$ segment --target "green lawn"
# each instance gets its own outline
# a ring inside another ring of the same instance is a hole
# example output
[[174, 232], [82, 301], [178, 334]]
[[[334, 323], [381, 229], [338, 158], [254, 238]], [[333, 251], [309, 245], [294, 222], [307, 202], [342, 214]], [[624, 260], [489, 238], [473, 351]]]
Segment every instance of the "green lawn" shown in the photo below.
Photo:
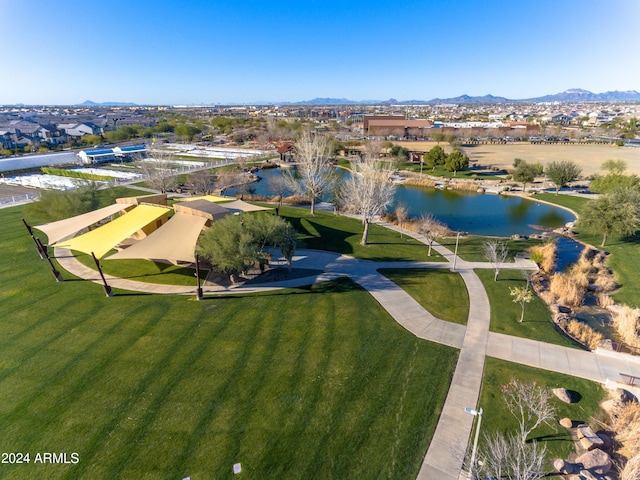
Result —
[[533, 198], [537, 200], [542, 200], [550, 203], [568, 208], [576, 213], [580, 215], [584, 206], [591, 200], [587, 198], [565, 195], [556, 195], [551, 193], [536, 194]]
[[0, 259], [0, 426], [3, 432], [0, 447], [7, 452], [78, 452], [78, 465], [3, 465], [0, 474], [3, 478], [93, 479], [114, 478], [231, 478], [232, 464], [242, 462], [243, 472], [251, 478], [415, 478], [439, 416], [457, 358], [457, 350], [419, 340], [399, 326], [370, 295], [347, 279], [273, 294], [247, 297], [208, 298], [199, 302], [191, 297], [148, 295], [119, 291], [111, 298], [104, 297], [101, 286], [80, 280], [55, 283], [20, 222], [21, 207], [0, 210], [2, 255]]
[[367, 247], [360, 245], [364, 226], [361, 221], [317, 210], [314, 216], [310, 215], [309, 209], [283, 206], [280, 210], [280, 215], [292, 223], [296, 230], [301, 233], [301, 247], [326, 250], [346, 254], [363, 259], [379, 261], [443, 261], [442, 257], [433, 251], [431, 256], [427, 256], [428, 250], [427, 246], [405, 235], [401, 238], [399, 233], [375, 224], [370, 225]]
[[[482, 253], [483, 242], [496, 240], [492, 238], [471, 235], [459, 239], [458, 252], [459, 257], [467, 261], [488, 262], [487, 258]], [[516, 254], [526, 252], [530, 247], [541, 243], [541, 241], [536, 239], [520, 240], [498, 239], [498, 240], [507, 242], [509, 253], [507, 261], [513, 261]], [[453, 252], [455, 251], [456, 237], [438, 239], [438, 243], [448, 248]]]
[[[552, 426], [541, 426], [530, 435], [529, 439], [537, 438], [539, 442], [544, 442], [549, 452], [548, 457], [550, 462], [553, 458], [566, 458], [568, 454], [575, 451], [567, 430], [558, 424], [557, 420], [567, 417], [575, 422], [595, 424], [591, 418], [601, 419], [598, 403], [607, 395], [602, 386], [597, 383], [575, 377], [538, 369], [487, 357], [486, 360], [479, 406], [483, 408], [482, 433], [507, 432], [518, 432], [516, 420], [507, 409], [499, 389], [513, 378], [526, 383], [535, 381], [539, 385], [550, 389], [562, 387], [579, 394], [580, 401], [569, 405], [553, 397], [552, 403], [557, 409], [556, 419]], [[549, 462], [547, 466], [551, 472], [551, 466]]]
[[[626, 304], [636, 308], [640, 306], [640, 235], [636, 234], [635, 236], [627, 237], [610, 236], [604, 249], [611, 254], [608, 265], [615, 273], [618, 280], [622, 288], [612, 296], [617, 303]], [[538, 196], [547, 201], [572, 208], [579, 214], [589, 200], [578, 197], [570, 197], [562, 195], [545, 194]], [[576, 236], [581, 241], [589, 244], [601, 249], [602, 236], [586, 232], [581, 232], [578, 227]]]
[[[168, 285], [192, 286], [196, 287], [195, 268], [174, 265], [166, 263], [140, 259], [134, 260], [114, 260], [102, 259], [100, 262], [102, 269], [105, 274], [121, 278], [138, 281]], [[91, 256], [80, 252], [74, 252], [79, 261], [90, 268], [97, 270], [95, 262]], [[203, 280], [206, 278], [208, 271], [201, 268], [199, 277]]]
[[466, 325], [469, 312], [469, 296], [464, 282], [460, 274], [446, 270], [416, 269], [407, 268], [405, 269], [379, 269], [381, 273], [397, 284], [416, 300], [422, 306], [437, 318], [451, 322]]
[[600, 247], [602, 240], [602, 235], [596, 235], [579, 232], [577, 238], [582, 241], [610, 253], [608, 261], [608, 266], [614, 271], [621, 288], [611, 296], [617, 303], [626, 304], [635, 308], [640, 307], [640, 233], [630, 237], [609, 236], [605, 247]]
[[501, 270], [498, 281], [493, 281], [494, 273], [491, 269], [475, 270], [486, 289], [491, 308], [491, 317], [490, 330], [499, 333], [541, 341], [559, 345], [579, 348], [576, 344], [560, 333], [555, 327], [551, 319], [551, 314], [547, 306], [539, 297], [535, 296], [532, 302], [525, 305], [525, 312], [524, 321], [520, 323], [521, 308], [520, 304], [514, 303], [510, 295], [509, 288], [526, 285], [526, 281], [519, 270]]
[[[495, 180], [497, 177], [495, 172], [480, 172], [471, 168], [454, 173], [447, 170], [443, 165], [439, 165], [433, 170], [426, 165], [422, 165], [422, 174], [444, 178], [471, 180], [476, 179], [482, 180], [483, 179]], [[420, 163], [408, 163], [400, 165], [400, 169], [419, 173], [421, 171], [421, 167]]]

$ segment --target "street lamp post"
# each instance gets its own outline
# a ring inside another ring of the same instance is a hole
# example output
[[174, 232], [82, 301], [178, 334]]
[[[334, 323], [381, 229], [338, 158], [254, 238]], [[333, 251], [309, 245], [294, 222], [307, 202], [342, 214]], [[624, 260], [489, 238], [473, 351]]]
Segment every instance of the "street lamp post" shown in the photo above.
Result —
[[472, 453], [470, 461], [469, 478], [472, 479], [475, 472], [475, 459], [477, 451], [477, 446], [479, 435], [482, 417], [483, 412], [482, 408], [476, 410], [466, 407], [465, 412], [478, 417], [478, 418], [472, 451]]
[[455, 271], [456, 269], [456, 264], [458, 252], [458, 248], [460, 235], [460, 232], [458, 232], [456, 238], [456, 242], [454, 256], [453, 266], [452, 270]]

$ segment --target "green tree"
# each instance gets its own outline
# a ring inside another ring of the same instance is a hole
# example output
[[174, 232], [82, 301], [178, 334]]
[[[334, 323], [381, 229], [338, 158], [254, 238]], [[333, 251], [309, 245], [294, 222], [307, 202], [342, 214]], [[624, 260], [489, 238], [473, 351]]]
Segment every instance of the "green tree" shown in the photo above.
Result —
[[445, 164], [446, 156], [444, 150], [441, 146], [437, 145], [424, 154], [424, 163], [433, 170], [434, 170], [436, 166]]
[[406, 148], [399, 145], [394, 145], [390, 148], [389, 153], [390, 155], [395, 158], [402, 161], [407, 161], [409, 158], [409, 150]]
[[514, 181], [523, 182], [523, 191], [526, 190], [526, 184], [534, 181], [536, 176], [542, 173], [542, 166], [538, 163], [534, 164], [530, 164], [524, 160], [516, 158], [513, 164], [515, 168], [512, 173]]
[[612, 171], [605, 175], [597, 175], [592, 181], [590, 185], [590, 190], [595, 193], [610, 193], [616, 190], [626, 190], [631, 189], [636, 190], [640, 190], [640, 178], [634, 174], [617, 173], [616, 171]]
[[202, 132], [202, 130], [194, 125], [184, 124], [180, 124], [175, 127], [174, 132], [177, 137], [184, 139], [188, 141], [192, 141], [194, 136]]
[[553, 161], [548, 164], [545, 170], [546, 175], [554, 184], [556, 188], [556, 196], [558, 193], [559, 189], [577, 178], [580, 174], [582, 170], [578, 165], [570, 161]]
[[258, 246], [251, 231], [244, 227], [241, 216], [228, 215], [222, 219], [214, 222], [210, 228], [200, 237], [197, 248], [198, 253], [208, 260], [217, 271], [230, 275], [244, 272], [259, 259]]
[[638, 119], [635, 117], [633, 117], [626, 122], [625, 121], [621, 126], [622, 133], [620, 138], [630, 139], [634, 138], [638, 131]]
[[627, 168], [627, 162], [621, 159], [608, 159], [601, 165], [600, 169], [606, 171], [609, 173], [623, 174]]
[[431, 139], [436, 141], [437, 142], [445, 141], [447, 137], [444, 133], [440, 132], [435, 132], [430, 135]]
[[40, 196], [40, 201], [25, 205], [24, 212], [25, 216], [39, 222], [50, 222], [64, 219], [78, 215], [97, 209], [99, 205], [99, 201], [97, 193], [98, 187], [93, 181], [85, 186], [72, 190], [42, 190]]
[[214, 222], [210, 228], [203, 234], [199, 240], [197, 248], [199, 254], [206, 258], [216, 270], [230, 275], [244, 272], [250, 267], [256, 264], [264, 255], [264, 246], [271, 245], [280, 247], [282, 252], [290, 267], [296, 244], [296, 233], [290, 223], [280, 217], [264, 213], [258, 213], [244, 216], [228, 215], [222, 219]]
[[80, 138], [80, 143], [84, 145], [88, 145], [92, 146], [100, 144], [102, 142], [102, 138], [98, 135], [85, 135]]
[[297, 242], [297, 233], [291, 224], [287, 222], [284, 228], [278, 230], [276, 240], [276, 244], [279, 246], [281, 253], [287, 262], [288, 270], [291, 271], [292, 265], [292, 260], [295, 253]]
[[521, 315], [519, 321], [521, 323], [523, 322], [525, 309], [525, 305], [532, 301], [534, 297], [532, 291], [527, 286], [510, 288], [510, 294], [513, 298], [513, 302], [521, 304]]
[[640, 191], [633, 189], [616, 190], [611, 193], [604, 194], [599, 198], [588, 203], [578, 221], [578, 226], [594, 233], [599, 233], [603, 235], [601, 246], [605, 247], [608, 235], [615, 235], [628, 236], [634, 234], [640, 227]]
[[445, 168], [449, 171], [454, 173], [455, 177], [458, 171], [467, 169], [469, 165], [469, 161], [468, 157], [464, 155], [461, 151], [457, 150], [446, 156], [445, 162]]

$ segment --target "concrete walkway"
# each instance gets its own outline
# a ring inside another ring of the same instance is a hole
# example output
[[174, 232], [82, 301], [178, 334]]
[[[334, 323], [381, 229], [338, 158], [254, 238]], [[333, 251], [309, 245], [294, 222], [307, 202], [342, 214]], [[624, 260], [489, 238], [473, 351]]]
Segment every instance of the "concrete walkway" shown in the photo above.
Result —
[[[323, 273], [314, 276], [258, 285], [222, 287], [204, 286], [203, 291], [206, 295], [250, 293], [308, 285], [312, 283], [348, 276], [367, 290], [396, 321], [419, 338], [461, 349], [446, 400], [430, 445], [422, 464], [417, 478], [421, 480], [459, 480], [463, 474], [463, 464], [472, 431], [474, 417], [464, 412], [465, 407], [477, 408], [482, 381], [485, 356], [489, 356], [534, 367], [563, 373], [603, 383], [608, 379], [621, 381], [620, 372], [640, 376], [640, 361], [623, 357], [607, 356], [511, 336], [490, 332], [490, 306], [486, 292], [474, 269], [494, 267], [487, 262], [465, 262], [458, 257], [455, 270], [462, 276], [469, 294], [470, 308], [466, 327], [435, 318], [402, 289], [377, 271], [382, 268], [453, 268], [453, 252], [435, 243], [433, 248], [445, 258], [445, 262], [372, 262], [324, 251], [299, 250], [293, 261], [296, 268], [317, 270]], [[154, 284], [106, 276], [108, 283], [114, 288], [160, 294], [195, 294], [195, 287]], [[97, 283], [102, 283], [96, 271], [83, 265], [66, 249], [55, 249], [54, 253], [62, 268], [76, 276]], [[515, 263], [504, 263], [502, 268], [534, 270], [536, 266], [527, 259], [517, 259]], [[403, 233], [425, 243], [426, 239], [420, 235], [404, 231]], [[274, 253], [274, 264], [285, 262]], [[388, 228], [399, 229], [385, 224]]]

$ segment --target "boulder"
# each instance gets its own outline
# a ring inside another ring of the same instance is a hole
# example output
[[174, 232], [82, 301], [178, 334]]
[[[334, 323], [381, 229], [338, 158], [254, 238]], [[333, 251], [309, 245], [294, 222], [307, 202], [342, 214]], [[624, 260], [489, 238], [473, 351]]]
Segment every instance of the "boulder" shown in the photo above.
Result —
[[579, 440], [582, 447], [589, 451], [596, 449], [602, 448], [604, 446], [604, 442], [600, 439], [590, 427], [586, 425], [579, 425], [577, 428], [577, 436]]
[[573, 424], [572, 420], [568, 418], [565, 417], [560, 420], [559, 423], [562, 427], [567, 428], [567, 429], [572, 428]]
[[552, 391], [557, 398], [558, 398], [565, 403], [570, 404], [572, 403], [572, 398], [568, 391], [564, 388], [556, 388], [552, 390]]
[[576, 473], [578, 472], [576, 465], [567, 461], [563, 459], [556, 459], [553, 463], [554, 469], [559, 473], [564, 475]]
[[590, 473], [598, 475], [603, 475], [607, 473], [611, 470], [612, 464], [610, 457], [607, 453], [599, 449], [595, 449], [584, 454], [576, 458], [575, 463], [582, 466], [582, 470], [588, 470]]

